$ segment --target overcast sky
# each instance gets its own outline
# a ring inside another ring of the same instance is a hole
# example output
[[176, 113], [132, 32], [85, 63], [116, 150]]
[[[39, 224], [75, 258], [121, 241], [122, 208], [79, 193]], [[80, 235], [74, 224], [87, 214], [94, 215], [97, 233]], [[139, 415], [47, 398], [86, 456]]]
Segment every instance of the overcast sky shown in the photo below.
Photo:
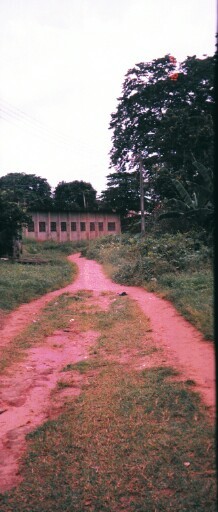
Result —
[[61, 181], [83, 180], [90, 182], [99, 193], [106, 187], [106, 176], [109, 172], [109, 153], [111, 146], [111, 133], [108, 129], [111, 113], [116, 110], [117, 100], [120, 94], [125, 72], [139, 62], [146, 62], [170, 53], [180, 61], [191, 55], [213, 55], [215, 51], [216, 11], [216, 0], [0, 0], [0, 176], [13, 172], [33, 173], [46, 179], [53, 188]]

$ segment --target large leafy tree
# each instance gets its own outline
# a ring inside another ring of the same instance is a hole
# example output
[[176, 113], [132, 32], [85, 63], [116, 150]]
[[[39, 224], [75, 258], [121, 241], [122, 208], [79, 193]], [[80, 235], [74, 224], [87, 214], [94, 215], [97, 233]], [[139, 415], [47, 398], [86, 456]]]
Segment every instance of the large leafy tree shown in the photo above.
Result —
[[139, 211], [139, 177], [137, 172], [129, 173], [128, 172], [124, 173], [118, 171], [114, 173], [109, 174], [108, 179], [108, 188], [102, 192], [101, 197], [101, 203], [103, 207], [114, 209], [119, 211], [123, 215], [127, 214], [128, 210], [132, 210]]
[[201, 178], [194, 164], [195, 160], [212, 170], [213, 163], [213, 91], [214, 57], [199, 59], [195, 56], [186, 58], [177, 71], [175, 61], [167, 56], [147, 63], [140, 63], [128, 71], [125, 77], [121, 96], [118, 100], [117, 111], [111, 115], [110, 129], [113, 131], [112, 140], [113, 145], [110, 153], [111, 165], [118, 173], [131, 172], [139, 155], [141, 156], [147, 179], [147, 187], [154, 191], [161, 201], [164, 197], [173, 197], [174, 191], [170, 177], [181, 181], [189, 189], [189, 193], [193, 192], [192, 184], [193, 178], [197, 181]]
[[54, 202], [55, 208], [62, 210], [87, 210], [91, 211], [97, 209], [97, 204], [96, 195], [97, 193], [90, 183], [75, 180], [76, 181], [68, 182], [61, 181], [57, 186], [54, 193]]
[[[140, 209], [140, 178], [138, 170], [130, 172], [117, 172], [109, 174], [107, 178], [108, 180], [108, 188], [102, 192], [100, 199], [101, 201], [101, 207], [105, 208], [104, 207], [116, 210], [121, 214], [121, 217], [125, 217], [126, 214], [131, 211], [137, 213]], [[150, 211], [152, 208], [154, 203], [154, 199], [151, 195], [151, 193], [147, 194], [146, 185], [145, 181], [144, 192], [145, 206], [147, 211]]]
[[6, 192], [8, 201], [27, 208], [29, 210], [48, 209], [52, 206], [51, 192], [51, 188], [46, 179], [40, 177], [33, 174], [19, 173], [13, 172], [15, 173], [9, 173], [4, 176], [0, 178], [0, 191]]

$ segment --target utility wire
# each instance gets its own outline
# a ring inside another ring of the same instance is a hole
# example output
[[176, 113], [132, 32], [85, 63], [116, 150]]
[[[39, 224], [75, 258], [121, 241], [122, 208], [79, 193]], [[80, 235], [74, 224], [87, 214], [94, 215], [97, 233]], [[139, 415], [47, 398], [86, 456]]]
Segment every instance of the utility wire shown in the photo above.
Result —
[[[35, 128], [26, 124], [21, 121], [15, 116], [11, 115], [7, 112], [0, 108], [0, 116], [1, 120], [5, 121], [16, 126], [20, 126], [21, 123], [22, 125], [22, 129], [23, 129], [29, 132], [33, 133], [33, 135], [38, 137], [44, 140], [46, 139], [50, 139], [51, 141], [51, 136], [49, 136], [49, 134], [44, 133], [44, 134]], [[52, 142], [58, 143], [57, 139], [56, 141], [53, 137]]]
[[0, 116], [2, 119], [10, 122], [21, 123], [23, 124], [24, 128], [34, 130], [37, 135], [41, 135], [43, 138], [48, 137], [61, 144], [72, 147], [72, 142], [58, 131], [50, 128], [41, 122], [31, 116], [30, 116], [20, 109], [16, 107], [12, 106], [12, 105], [5, 101], [0, 99]]
[[[23, 110], [0, 98], [0, 119], [16, 126], [22, 125], [22, 128], [27, 131], [38, 137], [42, 140], [48, 140], [54, 144], [58, 144], [68, 150], [70, 149], [72, 152], [72, 140], [66, 137], [59, 131], [51, 128], [43, 123], [37, 119], [31, 116], [25, 112]], [[76, 141], [76, 147], [74, 142], [74, 151], [78, 152], [83, 156], [87, 151], [90, 158], [96, 159], [96, 153], [93, 147], [90, 148], [84, 141], [80, 142]]]
[[49, 127], [40, 121], [33, 117], [28, 114], [19, 108], [12, 105], [8, 102], [4, 100], [0, 99], [0, 108], [4, 108], [4, 110], [21, 119], [27, 121], [27, 122], [39, 127], [39, 128], [44, 130], [58, 137], [62, 140], [68, 143], [71, 141], [67, 138], [60, 132], [54, 129]]

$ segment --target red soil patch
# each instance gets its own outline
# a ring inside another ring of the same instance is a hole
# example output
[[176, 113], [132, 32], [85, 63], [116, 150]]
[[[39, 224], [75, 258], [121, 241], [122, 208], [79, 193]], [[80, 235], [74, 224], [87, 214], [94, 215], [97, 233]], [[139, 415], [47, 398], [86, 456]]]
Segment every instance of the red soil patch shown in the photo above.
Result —
[[0, 377], [0, 412], [3, 411], [0, 417], [0, 488], [2, 492], [9, 489], [20, 481], [19, 468], [19, 459], [26, 446], [25, 438], [26, 434], [49, 418], [53, 418], [61, 409], [67, 395], [78, 396], [81, 390], [81, 384], [79, 380], [69, 383], [69, 387], [61, 389], [56, 395], [56, 400], [54, 404], [50, 404], [50, 394], [59, 382], [68, 384], [69, 376], [62, 372], [65, 365], [74, 363], [87, 358], [89, 348], [95, 341], [98, 333], [91, 331], [79, 334], [69, 330], [69, 332], [59, 331], [48, 337], [43, 345], [29, 349], [25, 361], [10, 368], [10, 375]]
[[[82, 377], [74, 373], [74, 382], [69, 383], [70, 387], [64, 388], [57, 392], [55, 405], [51, 405], [50, 395], [59, 381], [66, 381], [69, 377], [61, 371], [66, 364], [76, 362], [86, 358], [88, 354], [88, 349], [95, 341], [97, 332], [78, 333], [73, 324], [68, 332], [58, 331], [46, 339], [43, 345], [29, 349], [26, 353], [26, 360], [12, 367], [9, 375], [0, 377], [1, 392], [0, 398], [0, 488], [2, 492], [9, 489], [20, 481], [19, 468], [19, 459], [25, 448], [25, 435], [47, 419], [52, 417], [61, 410], [61, 405], [68, 396], [76, 396], [80, 393]], [[30, 323], [34, 320], [35, 316], [49, 301], [65, 292], [73, 292], [84, 289], [93, 291], [93, 296], [90, 300], [98, 305], [99, 309], [106, 309], [110, 301], [108, 295], [102, 295], [102, 292], [108, 292], [119, 293], [124, 290], [132, 299], [136, 300], [146, 316], [150, 318], [151, 326], [151, 337], [154, 343], [163, 350], [145, 357], [139, 361], [129, 358], [133, 365], [141, 369], [156, 364], [170, 364], [181, 372], [181, 378], [194, 380], [196, 384], [195, 390], [200, 392], [202, 398], [212, 414], [215, 407], [215, 363], [214, 350], [212, 344], [205, 342], [201, 334], [177, 313], [174, 307], [168, 302], [138, 287], [121, 286], [114, 283], [104, 275], [98, 263], [73, 255], [68, 258], [79, 266], [79, 274], [75, 282], [62, 289], [49, 293], [39, 299], [23, 305], [7, 317], [7, 323], [1, 330], [1, 339], [0, 348], [7, 344]], [[125, 365], [128, 361], [128, 354], [124, 353], [119, 361]]]

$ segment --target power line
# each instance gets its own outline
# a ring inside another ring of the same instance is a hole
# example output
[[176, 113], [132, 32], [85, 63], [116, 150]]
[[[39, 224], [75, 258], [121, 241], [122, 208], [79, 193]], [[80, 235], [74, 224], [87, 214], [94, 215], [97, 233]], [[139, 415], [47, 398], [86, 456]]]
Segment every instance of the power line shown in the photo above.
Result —
[[62, 140], [68, 143], [70, 142], [70, 140], [64, 136], [61, 132], [50, 127], [49, 127], [37, 119], [31, 116], [19, 108], [12, 105], [8, 102], [4, 100], [0, 99], [0, 108], [2, 108], [7, 112], [10, 114], [14, 115], [18, 118], [23, 120], [29, 123], [39, 127], [39, 128], [59, 137]]
[[35, 131], [37, 135], [41, 135], [43, 138], [48, 137], [61, 144], [71, 147], [72, 143], [71, 143], [70, 139], [66, 138], [62, 133], [56, 130], [49, 127], [35, 118], [26, 113], [19, 108], [15, 107], [4, 100], [0, 99], [0, 114], [2, 119], [11, 122], [15, 124], [22, 123], [24, 128], [29, 130], [30, 129]]
[[27, 125], [14, 116], [11, 115], [6, 112], [4, 112], [0, 107], [0, 117], [2, 120], [7, 122], [16, 126], [19, 126], [21, 121], [22, 125], [22, 129], [27, 130], [25, 131], [31, 132], [36, 136], [44, 140], [47, 139], [53, 140], [51, 141], [57, 143], [58, 143], [56, 139], [51, 139], [51, 135], [50, 137], [49, 134], [44, 134], [36, 129], [34, 129], [34, 127]]
[[[54, 144], [58, 144], [68, 150], [70, 149], [72, 151], [73, 148], [71, 139], [63, 135], [60, 131], [51, 128], [43, 123], [37, 119], [31, 116], [25, 112], [23, 110], [0, 98], [0, 119], [17, 127], [21, 125], [23, 129], [45, 141], [46, 139]], [[89, 147], [84, 140], [79, 141], [77, 140], [73, 140], [74, 148], [74, 152], [78, 152], [82, 155], [88, 154], [90, 158], [96, 159], [97, 154], [94, 150], [93, 146]]]

